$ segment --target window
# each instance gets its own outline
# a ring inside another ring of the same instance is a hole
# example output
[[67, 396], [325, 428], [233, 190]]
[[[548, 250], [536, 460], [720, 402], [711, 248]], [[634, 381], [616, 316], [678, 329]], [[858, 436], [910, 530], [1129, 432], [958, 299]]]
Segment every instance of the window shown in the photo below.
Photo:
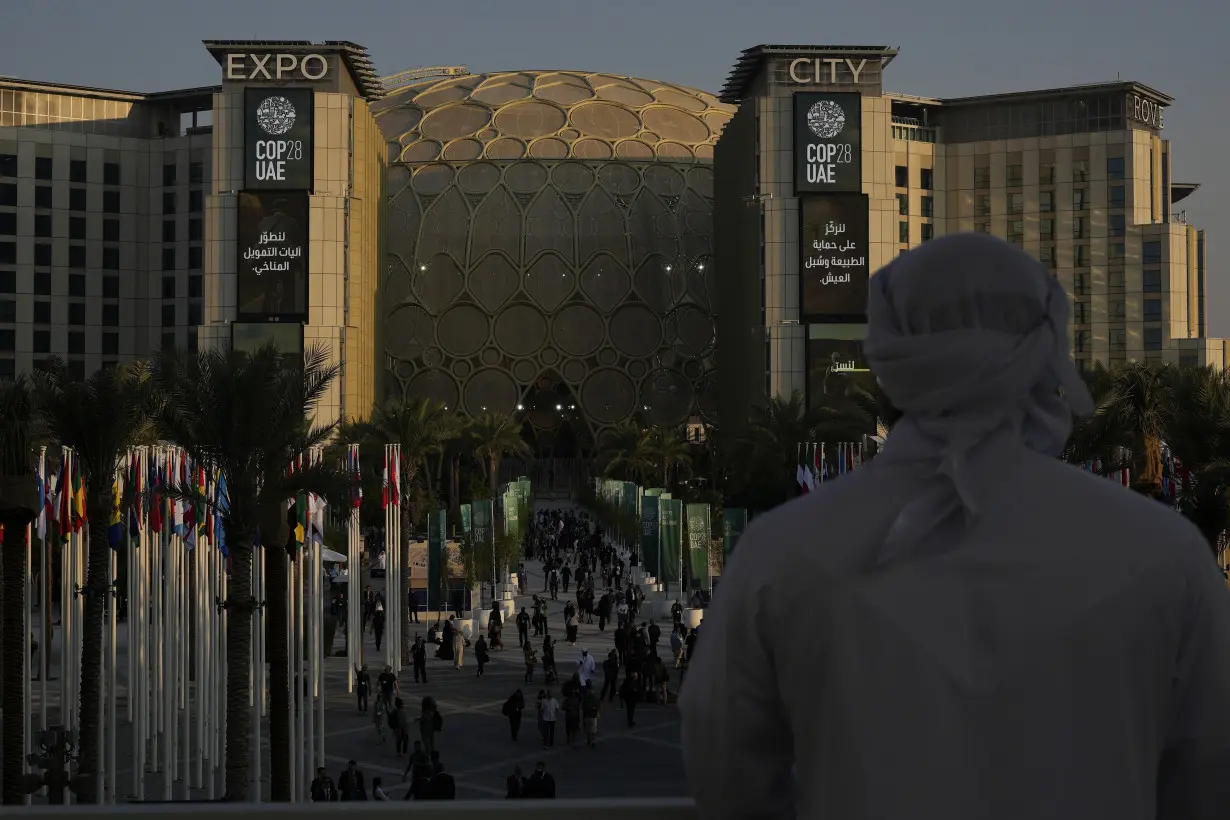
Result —
[[1122, 353], [1126, 351], [1127, 343], [1127, 334], [1125, 329], [1121, 328], [1113, 328], [1109, 330], [1108, 339], [1108, 345], [1111, 351], [1117, 353]]
[[1125, 207], [1125, 190], [1124, 186], [1110, 186], [1107, 190], [1107, 207], [1111, 209], [1121, 209]]
[[1039, 250], [1039, 261], [1049, 270], [1054, 270], [1056, 267], [1056, 251], [1054, 245], [1042, 245]]
[[0, 271], [0, 293], [4, 293], [11, 294], [16, 293], [16, 272], [11, 270]]
[[1055, 170], [1055, 163], [1052, 161], [1039, 163], [1039, 184], [1045, 186], [1054, 185], [1056, 177]]
[[49, 186], [36, 186], [34, 190], [35, 194], [34, 203], [35, 207], [47, 209], [54, 207], [53, 189]]
[[990, 223], [986, 221], [980, 221], [975, 223], [974, 230], [977, 232], [988, 234], [990, 233]]
[[199, 326], [202, 322], [202, 305], [199, 301], [189, 302], [188, 311], [188, 324], [191, 326]]
[[67, 363], [67, 370], [70, 380], [77, 382], [83, 382], [85, 379], [85, 362], [80, 359], [70, 359]]
[[103, 191], [103, 209], [104, 213], [113, 214], [119, 214], [121, 211], [121, 199], [119, 191]]
[[15, 329], [0, 329], [0, 351], [10, 352], [15, 351], [16, 344]]
[[119, 163], [104, 163], [103, 181], [105, 185], [121, 185], [121, 171]]
[[174, 299], [176, 296], [176, 276], [162, 276], [162, 299]]
[[115, 303], [104, 303], [102, 307], [102, 325], [108, 327], [118, 327], [120, 324], [120, 314], [119, 305]]
[[86, 188], [69, 188], [69, 210], [73, 211], [82, 212], [87, 210], [87, 203], [88, 201]]
[[974, 212], [976, 216], [989, 216], [991, 213], [991, 200], [990, 195], [985, 194], [975, 195], [974, 206]]
[[13, 207], [17, 207], [17, 188], [16, 184], [10, 183], [4, 183], [0, 185], [0, 206]]
[[84, 160], [70, 160], [70, 173], [69, 178], [71, 182], [78, 183], [87, 183], [87, 162]]
[[48, 272], [36, 271], [33, 275], [33, 290], [36, 295], [51, 295], [51, 274]]
[[0, 322], [7, 323], [16, 323], [16, 301], [11, 299], [0, 300]]
[[907, 166], [899, 166], [895, 166], [895, 185], [899, 188], [909, 188], [909, 174]]
[[1006, 183], [1007, 187], [1021, 187], [1023, 184], [1023, 166], [1018, 164], [1007, 166]]
[[1142, 290], [1146, 293], [1160, 293], [1162, 290], [1161, 271], [1158, 269], [1147, 269], [1143, 271], [1143, 285]]
[[1115, 299], [1108, 302], [1108, 316], [1112, 320], [1122, 321], [1126, 319], [1126, 302], [1121, 299]]
[[69, 217], [69, 238], [73, 240], [85, 240], [87, 236], [87, 222], [85, 217], [75, 217]]
[[177, 166], [173, 163], [168, 163], [163, 165], [162, 176], [162, 186], [173, 186], [176, 182], [176, 174]]
[[69, 274], [69, 294], [71, 297], [86, 298], [86, 278], [84, 274]]
[[188, 261], [187, 266], [189, 270], [201, 270], [203, 267], [203, 248], [199, 246], [192, 246], [188, 248]]
[[170, 192], [164, 192], [162, 196], [162, 213], [165, 215], [172, 215], [176, 213], [176, 193], [172, 191]]
[[1087, 209], [1087, 189], [1083, 188], [1074, 188], [1073, 191], [1072, 207], [1074, 211], [1083, 211]]
[[921, 216], [928, 218], [932, 218], [934, 214], [934, 198], [931, 196], [922, 196], [920, 199], [920, 210]]
[[176, 323], [176, 309], [174, 304], [164, 304], [161, 310], [161, 323], [162, 327], [174, 327]]
[[921, 226], [921, 241], [926, 242], [934, 238], [934, 225], [931, 223], [923, 223]]
[[119, 355], [119, 332], [102, 332], [102, 353], [105, 355]]
[[103, 241], [116, 242], [120, 241], [120, 221], [116, 219], [103, 219]]
[[1018, 214], [1023, 213], [1024, 207], [1024, 193], [1015, 192], [1008, 195], [1008, 213], [1013, 214]]
[[37, 324], [51, 324], [52, 320], [51, 302], [37, 301], [33, 305], [33, 321]]
[[52, 245], [43, 243], [37, 243], [33, 246], [34, 254], [34, 265], [40, 267], [50, 267], [52, 264]]
[[1073, 335], [1073, 350], [1077, 353], [1089, 352], [1091, 333], [1087, 330], [1076, 330]]
[[36, 330], [32, 332], [33, 350], [34, 354], [50, 354], [51, 350], [51, 336], [50, 331], [44, 330]]
[[1143, 302], [1143, 320], [1146, 322], [1154, 322], [1162, 320], [1162, 301], [1159, 299], [1145, 299]]
[[0, 153], [0, 177], [18, 178], [18, 157], [14, 154], [8, 154]]
[[1024, 220], [1012, 220], [1008, 222], [1008, 241], [1018, 245], [1024, 244]]
[[1110, 270], [1107, 274], [1107, 289], [1108, 293], [1123, 293], [1125, 289], [1125, 274], [1123, 270]]
[[200, 161], [189, 162], [189, 185], [196, 185], [202, 184], [204, 180], [204, 163]]
[[1053, 219], [1045, 218], [1039, 220], [1039, 232], [1041, 241], [1054, 241], [1055, 237], [1055, 222]]
[[1121, 156], [1118, 157], [1107, 157], [1106, 162], [1107, 179], [1112, 181], [1125, 179], [1125, 158]]
[[188, 198], [188, 211], [191, 213], [200, 213], [203, 209], [203, 193], [200, 189], [189, 191]]
[[1074, 314], [1074, 323], [1079, 324], [1089, 324], [1089, 302], [1077, 302], [1073, 304]]
[[190, 275], [188, 278], [188, 296], [191, 298], [201, 298], [203, 291], [203, 278], [199, 275]]
[[198, 336], [197, 327], [193, 326], [188, 328], [187, 333], [187, 351], [190, 353], [198, 353]]
[[176, 248], [172, 246], [162, 248], [162, 271], [172, 271], [176, 270], [176, 265], [177, 259]]
[[910, 239], [909, 223], [908, 221], [901, 221], [899, 224], [899, 244], [909, 244]]
[[896, 196], [898, 211], [899, 215], [909, 215], [909, 201], [908, 194], [897, 193]]
[[161, 339], [161, 345], [163, 350], [173, 350], [176, 346], [176, 334], [173, 332], [163, 332]]
[[49, 157], [35, 157], [35, 178], [39, 180], [53, 180], [53, 159]]
[[70, 302], [68, 306], [68, 324], [73, 325], [84, 325], [86, 322], [86, 304], [79, 302]]
[[1162, 258], [1161, 245], [1161, 241], [1147, 241], [1142, 244], [1142, 262], [1145, 264], [1161, 264]]
[[17, 232], [17, 217], [15, 212], [4, 212], [0, 214], [0, 235], [9, 236], [15, 236]]
[[1181, 352], [1179, 358], [1179, 366], [1182, 368], [1197, 367], [1199, 363], [1199, 357], [1197, 353], [1189, 353]]
[[989, 166], [980, 166], [974, 168], [974, 187], [977, 189], [990, 187], [990, 170]]
[[188, 223], [188, 241], [201, 241], [203, 237], [203, 224], [201, 219], [197, 218], [195, 219], [190, 219]]
[[934, 171], [930, 168], [922, 168], [920, 171], [920, 188], [924, 190], [933, 190], [934, 186]]
[[1054, 211], [1054, 191], [1040, 191], [1039, 198], [1039, 211], [1043, 213], [1050, 213]]
[[176, 238], [176, 221], [173, 219], [163, 220], [162, 227], [162, 242], [174, 242]]
[[87, 258], [86, 247], [83, 245], [69, 245], [68, 264], [70, 268], [85, 268], [87, 265]]
[[1109, 218], [1108, 232], [1110, 237], [1121, 237], [1125, 236], [1126, 228], [1126, 220], [1124, 214], [1111, 214]]
[[68, 332], [68, 353], [71, 355], [85, 355], [85, 333], [80, 331]]
[[48, 214], [37, 214], [34, 219], [34, 236], [42, 238], [52, 238], [52, 217]]
[[120, 249], [117, 247], [104, 247], [102, 251], [102, 267], [106, 270], [120, 270]]
[[102, 294], [104, 298], [119, 298], [119, 276], [102, 276]]
[[1075, 245], [1073, 248], [1073, 263], [1075, 267], [1089, 267], [1089, 250], [1087, 245]]
[[1117, 261], [1121, 264], [1125, 258], [1125, 243], [1121, 242], [1113, 242], [1109, 244], [1108, 251], [1108, 259], [1112, 261]]
[[16, 264], [17, 259], [16, 242], [0, 242], [0, 264]]
[[1073, 218], [1073, 239], [1082, 239], [1087, 238], [1088, 228], [1088, 218], [1079, 216]]
[[1073, 296], [1078, 297], [1089, 296], [1089, 273], [1079, 272], [1074, 274], [1073, 281]]
[[1143, 332], [1144, 349], [1147, 351], [1153, 351], [1162, 350], [1163, 344], [1162, 328], [1155, 327], [1153, 328], [1145, 328]]
[[1072, 167], [1072, 182], [1087, 182], [1089, 179], [1088, 159], [1073, 160]]

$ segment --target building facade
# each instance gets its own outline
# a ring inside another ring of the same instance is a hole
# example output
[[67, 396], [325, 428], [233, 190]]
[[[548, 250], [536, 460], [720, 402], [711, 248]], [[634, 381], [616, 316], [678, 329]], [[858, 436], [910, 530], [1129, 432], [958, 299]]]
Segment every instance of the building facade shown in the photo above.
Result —
[[[859, 342], [865, 334], [865, 301], [856, 305], [842, 289], [865, 292], [866, 277], [906, 249], [944, 233], [982, 230], [1003, 237], [1037, 256], [1065, 286], [1074, 304], [1070, 331], [1074, 355], [1081, 366], [1135, 360], [1225, 365], [1225, 342], [1206, 336], [1204, 232], [1188, 224], [1178, 204], [1199, 186], [1173, 181], [1170, 142], [1163, 137], [1165, 111], [1173, 99], [1140, 83], [1125, 82], [963, 99], [921, 98], [887, 92], [883, 81], [897, 51], [879, 46], [761, 46], [743, 52], [721, 96], [738, 110], [717, 146], [715, 165], [718, 193], [715, 209], [724, 416], [744, 419], [752, 402], [799, 390], [814, 404], [845, 373], [863, 370]], [[835, 215], [850, 228], [851, 255], [842, 259], [815, 233]], [[823, 113], [853, 104], [841, 133], [826, 139]], [[821, 283], [833, 265], [862, 260], [842, 274], [855, 277], [850, 285]], [[837, 163], [803, 155], [817, 146], [837, 147]], [[843, 145], [852, 167], [841, 164]]]
[[1081, 365], [1137, 360], [1227, 365], [1228, 344], [1206, 335], [1204, 233], [1187, 223], [1180, 203], [1199, 186], [1174, 181], [1164, 117], [1172, 98], [1135, 82], [959, 99], [909, 97], [885, 89], [896, 51], [881, 46], [758, 46], [743, 53], [720, 96], [659, 81], [576, 71], [523, 71], [470, 74], [460, 67], [424, 71], [385, 86], [360, 46], [347, 42], [210, 41], [222, 78], [217, 86], [148, 95], [0, 78], [0, 378], [61, 356], [76, 376], [174, 347], [324, 346], [343, 373], [322, 411], [326, 417], [359, 416], [390, 395], [435, 399], [469, 414], [521, 411], [543, 444], [566, 426], [577, 440], [635, 418], [662, 425], [736, 423], [767, 396], [802, 391], [813, 404], [848, 373], [861, 371], [867, 277], [902, 251], [947, 232], [994, 232], [1038, 256], [1073, 298], [1072, 349]]

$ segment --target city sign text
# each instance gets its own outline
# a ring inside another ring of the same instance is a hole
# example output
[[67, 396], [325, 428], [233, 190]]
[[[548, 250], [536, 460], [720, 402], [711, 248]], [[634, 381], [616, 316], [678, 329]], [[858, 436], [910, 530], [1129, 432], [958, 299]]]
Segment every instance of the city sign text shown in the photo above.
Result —
[[863, 58], [857, 62], [847, 58], [810, 58], [804, 57], [793, 60], [789, 67], [789, 76], [792, 82], [800, 84], [837, 84], [840, 71], [844, 75], [848, 74], [850, 81], [857, 84], [868, 60]]

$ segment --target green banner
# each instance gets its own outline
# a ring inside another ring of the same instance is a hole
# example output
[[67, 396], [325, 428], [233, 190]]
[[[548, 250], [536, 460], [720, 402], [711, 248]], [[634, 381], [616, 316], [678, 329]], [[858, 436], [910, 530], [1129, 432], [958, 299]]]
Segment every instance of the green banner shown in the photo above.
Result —
[[463, 535], [467, 535], [471, 532], [472, 516], [472, 506], [469, 504], [462, 504], [459, 509], [462, 531]]
[[688, 504], [686, 508], [686, 518], [689, 552], [689, 589], [708, 587], [710, 577], [709, 562], [709, 549], [712, 538], [711, 533], [710, 508], [708, 504]]
[[447, 514], [445, 510], [428, 513], [427, 587], [427, 610], [431, 612], [441, 611], [446, 608], [444, 597], [445, 567], [445, 544], [447, 537]]
[[471, 525], [473, 538], [475, 545], [484, 545], [489, 549], [493, 542], [493, 501], [490, 499], [472, 500], [471, 509]]
[[651, 488], [644, 490], [644, 496], [664, 496], [669, 498], [669, 494], [662, 488]]
[[683, 536], [683, 504], [681, 500], [659, 498], [660, 538], [660, 562], [662, 569], [658, 580], [664, 583], [679, 582], [681, 577], [681, 563]]
[[624, 514], [631, 520], [635, 521], [637, 517], [640, 498], [640, 489], [638, 485], [633, 482], [623, 482], [622, 498]]
[[728, 561], [743, 533], [746, 529], [748, 524], [748, 511], [744, 508], [725, 508], [723, 512], [723, 532], [724, 562]]
[[661, 555], [660, 544], [661, 540], [659, 514], [659, 498], [655, 495], [646, 495], [642, 500], [641, 511], [642, 532], [640, 542], [640, 548], [642, 564], [646, 573], [652, 575], [660, 577], [660, 565]]
[[521, 505], [519, 487], [515, 484], [510, 484], [508, 490], [504, 493], [503, 500], [504, 525], [505, 533], [519, 539], [522, 531], [521, 512]]

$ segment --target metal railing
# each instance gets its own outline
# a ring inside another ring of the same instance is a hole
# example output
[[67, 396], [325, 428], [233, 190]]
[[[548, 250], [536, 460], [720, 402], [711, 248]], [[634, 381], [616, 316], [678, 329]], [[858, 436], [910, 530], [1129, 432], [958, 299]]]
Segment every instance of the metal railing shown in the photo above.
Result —
[[365, 817], [402, 817], [412, 808], [414, 816], [423, 820], [610, 820], [695, 820], [695, 809], [691, 800], [679, 798], [646, 799], [436, 801], [415, 801], [413, 805], [397, 800], [385, 805], [381, 802], [350, 802], [344, 808], [337, 803], [269, 804], [198, 802], [104, 806], [72, 806], [4, 807], [4, 818], [38, 818], [42, 820], [75, 820], [79, 818], [151, 818], [174, 814], [205, 820], [231, 820], [238, 816], [260, 820], [302, 820], [306, 817], [336, 816], [340, 811]]

